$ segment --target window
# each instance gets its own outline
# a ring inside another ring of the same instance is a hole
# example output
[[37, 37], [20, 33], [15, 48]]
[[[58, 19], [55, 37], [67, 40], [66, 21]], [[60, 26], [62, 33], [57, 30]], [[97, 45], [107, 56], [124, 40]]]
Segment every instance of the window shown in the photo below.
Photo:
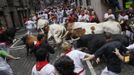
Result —
[[90, 0], [86, 0], [87, 6], [90, 5], [91, 5], [91, 1]]
[[83, 5], [83, 1], [81, 0], [79, 0], [80, 5]]
[[12, 0], [7, 0], [8, 6], [13, 6], [14, 4]]
[[75, 3], [77, 7], [78, 5], [78, 0], [75, 0]]

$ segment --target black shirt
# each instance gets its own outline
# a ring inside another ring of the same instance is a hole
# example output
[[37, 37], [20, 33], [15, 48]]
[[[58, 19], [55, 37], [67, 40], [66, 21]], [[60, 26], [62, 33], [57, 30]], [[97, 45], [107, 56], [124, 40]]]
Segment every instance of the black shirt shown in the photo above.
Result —
[[121, 71], [121, 60], [117, 57], [118, 56], [114, 54], [113, 51], [115, 51], [115, 48], [118, 48], [120, 53], [122, 54], [126, 53], [127, 49], [126, 50], [125, 46], [123, 46], [120, 42], [116, 41], [112, 41], [112, 42], [107, 43], [98, 50], [96, 51], [94, 55], [96, 56], [94, 57], [98, 57], [102, 55], [103, 53], [106, 58], [107, 62], [105, 63], [107, 63], [107, 67], [109, 71], [111, 71], [115, 73], [120, 73]]

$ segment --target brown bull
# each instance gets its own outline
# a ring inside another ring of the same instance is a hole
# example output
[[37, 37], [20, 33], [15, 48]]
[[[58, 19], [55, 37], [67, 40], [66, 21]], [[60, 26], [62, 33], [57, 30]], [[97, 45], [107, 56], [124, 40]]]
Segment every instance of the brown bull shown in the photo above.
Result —
[[79, 28], [75, 29], [72, 29], [68, 32], [67, 37], [67, 39], [76, 38], [80, 37], [84, 35], [85, 35], [85, 29]]
[[27, 55], [28, 55], [30, 51], [28, 50], [34, 46], [34, 42], [37, 41], [38, 41], [37, 38], [38, 37], [33, 35], [29, 34], [31, 35], [27, 35], [22, 38], [22, 40], [26, 46], [27, 51]]
[[29, 46], [33, 44], [35, 42], [33, 41], [38, 41], [36, 36], [32, 35], [28, 35], [26, 41], [26, 42]]

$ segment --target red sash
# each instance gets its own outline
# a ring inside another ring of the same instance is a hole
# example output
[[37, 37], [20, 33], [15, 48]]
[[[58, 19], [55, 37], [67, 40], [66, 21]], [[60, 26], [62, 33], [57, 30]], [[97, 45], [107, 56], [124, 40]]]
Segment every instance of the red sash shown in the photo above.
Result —
[[45, 66], [48, 64], [48, 61], [40, 61], [36, 63], [36, 70], [39, 71]]
[[72, 51], [72, 48], [70, 48], [66, 50], [65, 55]]
[[44, 41], [42, 40], [38, 41], [35, 45], [36, 47], [40, 46], [40, 44]]
[[[65, 55], [66, 55], [73, 50], [71, 49], [73, 48], [70, 48], [66, 50]], [[78, 72], [77, 75], [80, 75], [84, 70], [84, 68]]]
[[80, 75], [83, 71], [84, 73], [84, 67], [82, 70], [77, 73], [77, 75]]
[[[68, 48], [65, 54], [66, 55], [73, 50], [72, 49], [71, 47], [69, 50]], [[84, 70], [84, 68], [78, 72], [77, 75], [80, 75]]]

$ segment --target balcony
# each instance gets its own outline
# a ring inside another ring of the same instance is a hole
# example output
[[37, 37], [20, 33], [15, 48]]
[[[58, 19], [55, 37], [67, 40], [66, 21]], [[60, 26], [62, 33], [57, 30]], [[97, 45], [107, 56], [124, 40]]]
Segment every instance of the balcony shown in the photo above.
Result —
[[7, 0], [7, 3], [9, 7], [15, 6], [14, 5], [13, 0]]
[[13, 4], [15, 5], [13, 6], [20, 6], [19, 0], [14, 0]]
[[4, 0], [0, 0], [0, 8], [6, 7], [7, 5], [6, 1]]

